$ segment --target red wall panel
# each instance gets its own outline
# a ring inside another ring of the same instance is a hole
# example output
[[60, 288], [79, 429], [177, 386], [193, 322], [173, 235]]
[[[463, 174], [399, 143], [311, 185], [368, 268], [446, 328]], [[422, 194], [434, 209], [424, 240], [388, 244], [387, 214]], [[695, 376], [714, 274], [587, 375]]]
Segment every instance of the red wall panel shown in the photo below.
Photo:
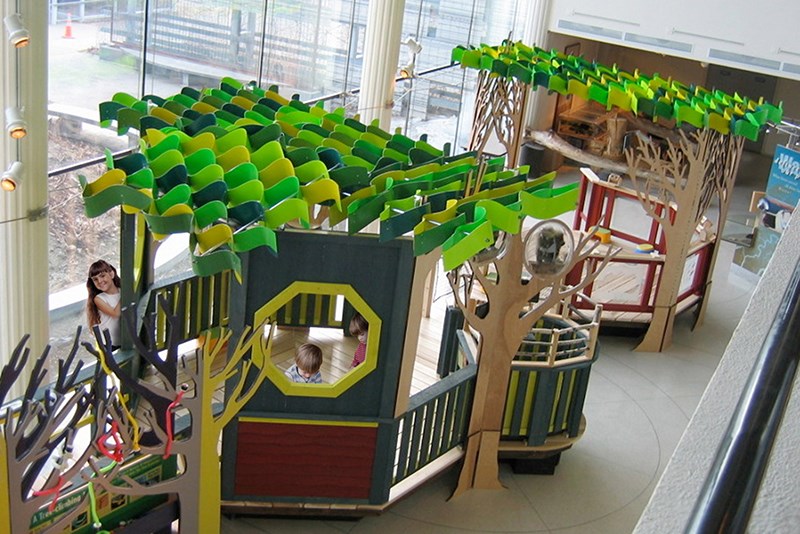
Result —
[[373, 462], [375, 454], [377, 427], [340, 426], [333, 424], [316, 424], [261, 422], [240, 422], [238, 426], [238, 440], [235, 485], [235, 493], [239, 495], [295, 497], [316, 497], [368, 499], [371, 485]]

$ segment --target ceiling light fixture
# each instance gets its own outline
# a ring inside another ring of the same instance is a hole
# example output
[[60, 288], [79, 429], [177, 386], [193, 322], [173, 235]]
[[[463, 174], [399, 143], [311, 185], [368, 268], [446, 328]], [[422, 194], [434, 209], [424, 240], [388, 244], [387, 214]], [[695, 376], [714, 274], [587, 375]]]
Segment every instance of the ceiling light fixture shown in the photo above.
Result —
[[27, 124], [22, 117], [22, 114], [19, 108], [15, 107], [9, 107], [5, 109], [6, 124], [6, 128], [9, 135], [15, 139], [21, 139], [27, 135]]
[[7, 192], [14, 192], [21, 182], [23, 178], [23, 167], [22, 163], [18, 161], [14, 161], [2, 175], [2, 179], [0, 179], [0, 188]]
[[420, 53], [422, 49], [422, 45], [413, 38], [414, 37], [409, 36], [406, 40], [400, 44], [406, 45], [411, 53], [415, 55]]
[[406, 79], [410, 79], [415, 77], [415, 61], [412, 59], [410, 62], [399, 70], [399, 78]]
[[416, 77], [415, 70], [416, 58], [423, 48], [413, 37], [409, 36], [406, 40], [401, 42], [401, 44], [407, 47], [409, 51], [409, 60], [407, 64], [399, 69], [399, 78], [406, 79], [410, 79]]
[[30, 40], [30, 32], [23, 26], [20, 15], [17, 12], [4, 18], [4, 22], [8, 35], [9, 42], [17, 48], [21, 48], [27, 46]]

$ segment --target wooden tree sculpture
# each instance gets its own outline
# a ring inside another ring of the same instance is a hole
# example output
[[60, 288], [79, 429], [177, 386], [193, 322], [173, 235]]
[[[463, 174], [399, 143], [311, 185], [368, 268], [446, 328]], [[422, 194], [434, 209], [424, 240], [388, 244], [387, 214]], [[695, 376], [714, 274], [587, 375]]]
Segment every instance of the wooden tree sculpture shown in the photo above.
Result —
[[[35, 363], [21, 405], [7, 408], [2, 428], [3, 438], [0, 442], [0, 473], [7, 482], [4, 509], [0, 514], [0, 530], [14, 534], [29, 534], [33, 515], [49, 503], [52, 512], [60, 496], [70, 485], [72, 480], [87, 464], [88, 459], [96, 453], [95, 444], [105, 430], [105, 422], [109, 413], [109, 402], [113, 403], [114, 393], [107, 402], [100, 388], [91, 389], [77, 381], [83, 363], [75, 359], [79, 347], [80, 331], [78, 327], [73, 345], [66, 359], [59, 359], [57, 380], [46, 389], [42, 398], [35, 397], [47, 373], [44, 367], [48, 359], [50, 347], [46, 347]], [[19, 378], [29, 354], [26, 335], [17, 346], [10, 361], [0, 374], [0, 404], [4, 401], [11, 384]], [[86, 502], [81, 502], [59, 517], [42, 532], [60, 532], [85, 508]], [[82, 421], [94, 416], [97, 423], [91, 431], [88, 425], [84, 427], [90, 439], [75, 439]]]
[[[474, 399], [485, 399], [473, 404], [464, 463], [454, 496], [473, 488], [489, 489], [502, 487], [498, 478], [498, 448], [512, 362], [524, 337], [532, 327], [548, 310], [590, 284], [613, 256], [612, 249], [608, 250], [602, 261], [596, 262], [590, 272], [585, 272], [580, 282], [573, 286], [564, 286], [564, 275], [594, 252], [598, 244], [588, 235], [581, 237], [559, 275], [544, 277], [533, 276], [529, 281], [523, 275], [525, 255], [521, 234], [506, 234], [501, 252], [487, 265], [478, 265], [478, 257], [447, 273], [457, 303], [470, 327], [480, 334], [480, 358]], [[489, 307], [487, 313], [477, 313], [470, 303], [477, 281]], [[489, 277], [490, 265], [494, 275]]]
[[[666, 246], [666, 257], [655, 298], [653, 315], [647, 331], [637, 350], [648, 351], [660, 351], [671, 345], [672, 333], [681, 281], [693, 233], [715, 196], [719, 199], [719, 216], [716, 226], [717, 235], [721, 235], [743, 146], [743, 138], [727, 135], [708, 129], [701, 129], [689, 134], [682, 132], [679, 142], [668, 141], [666, 151], [649, 140], [642, 142], [635, 148], [629, 148], [626, 153], [629, 170], [640, 202], [647, 214], [658, 222], [663, 229]], [[710, 264], [714, 265], [719, 239], [717, 239]], [[705, 307], [705, 301], [697, 315], [701, 321]]]
[[[166, 299], [161, 297], [159, 303], [170, 325], [167, 346], [166, 361], [162, 361], [154, 342], [149, 347], [137, 338], [135, 345], [140, 354], [152, 365], [161, 379], [160, 385], [133, 379], [114, 361], [109, 340], [100, 340], [99, 331], [95, 330], [100, 350], [87, 346], [98, 358], [102, 358], [115, 376], [150, 406], [142, 412], [150, 430], [141, 434], [149, 438], [139, 440], [138, 446], [142, 454], [157, 454], [167, 458], [172, 455], [182, 456], [184, 469], [177, 477], [146, 486], [120, 473], [121, 462], [96, 482], [109, 491], [118, 494], [139, 495], [174, 493], [179, 497], [181, 531], [188, 533], [201, 532], [208, 533], [219, 532], [220, 518], [220, 467], [217, 449], [222, 429], [257, 391], [266, 376], [266, 362], [271, 351], [272, 331], [265, 340], [263, 325], [242, 333], [221, 368], [215, 367], [216, 360], [227, 347], [232, 332], [226, 330], [212, 347], [195, 349], [193, 361], [178, 355], [177, 327], [184, 319], [182, 315], [185, 305], [175, 306], [180, 312], [172, 314]], [[174, 432], [176, 412], [186, 412], [190, 427], [180, 434]], [[121, 430], [129, 446], [136, 443], [138, 431], [132, 424], [124, 424]], [[226, 391], [224, 406], [216, 411], [213, 405], [213, 395], [224, 387]], [[177, 369], [179, 359], [181, 375], [186, 377], [182, 383], [172, 378], [173, 369]], [[133, 332], [133, 322], [127, 313], [126, 326]], [[110, 485], [118, 475], [123, 485]], [[92, 461], [92, 468], [99, 474], [98, 466]]]
[[[578, 97], [580, 101], [604, 108], [633, 125], [638, 137], [643, 138], [640, 148], [626, 152], [627, 165], [588, 153], [570, 145], [551, 132], [530, 132], [531, 139], [570, 158], [598, 168], [634, 175], [642, 182], [640, 197], [646, 210], [662, 223], [668, 252], [666, 262], [662, 267], [650, 325], [638, 350], [659, 351], [670, 345], [672, 326], [677, 309], [676, 297], [694, 229], [715, 194], [719, 198], [720, 218], [714, 231], [721, 236], [744, 138], [755, 141], [768, 125], [781, 123], [783, 115], [782, 104], [771, 104], [763, 98], [751, 98], [718, 90], [710, 91], [701, 86], [641, 73], [638, 69], [632, 72], [554, 50], [548, 51], [508, 39], [498, 46], [457, 46], [450, 57], [464, 67], [479, 69], [482, 79], [495, 78], [497, 84], [510, 84], [511, 80], [523, 82], [531, 89], [542, 87], [551, 92]], [[478, 131], [506, 131], [500, 124], [513, 118], [499, 115], [507, 102], [491, 103], [492, 98], [508, 98], [488, 85], [480, 85], [475, 117], [488, 122], [472, 127]], [[661, 159], [661, 152], [644, 134], [651, 134], [666, 140], [668, 146]], [[711, 247], [711, 258], [701, 267], [712, 273], [719, 245], [718, 238]], [[517, 135], [510, 135], [504, 145], [518, 146], [521, 141], [520, 126], [508, 128]], [[680, 213], [669, 215], [658, 206], [659, 201], [674, 202]], [[696, 321], [702, 322], [708, 298], [702, 298]], [[707, 295], [710, 283], [708, 277], [703, 295]], [[497, 111], [479, 113], [477, 109]], [[684, 133], [694, 127], [693, 133]]]
[[[741, 160], [745, 138], [728, 135], [724, 135], [712, 130], [704, 130], [706, 136], [710, 137], [707, 157], [705, 181], [713, 183], [714, 191], [718, 205], [718, 214], [715, 227], [717, 238], [714, 244], [708, 268], [713, 270], [721, 243], [721, 238], [727, 217], [735, 181]], [[701, 303], [696, 318], [696, 325], [701, 325], [710, 299], [704, 298]], [[707, 279], [707, 287], [703, 294], [708, 295], [711, 287], [713, 273], [709, 272]]]
[[478, 87], [468, 150], [484, 153], [487, 145], [493, 137], [504, 147], [508, 166], [513, 167], [517, 165], [518, 155], [522, 133], [523, 115], [530, 86], [515, 78], [508, 78], [491, 75], [489, 71], [480, 71], [478, 77]]

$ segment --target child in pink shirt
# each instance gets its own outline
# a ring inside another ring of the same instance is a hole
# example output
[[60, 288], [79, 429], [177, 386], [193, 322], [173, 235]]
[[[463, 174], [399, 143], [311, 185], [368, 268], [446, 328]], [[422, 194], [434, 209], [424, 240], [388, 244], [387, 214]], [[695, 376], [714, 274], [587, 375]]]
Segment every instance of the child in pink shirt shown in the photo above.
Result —
[[355, 351], [351, 365], [352, 369], [364, 362], [366, 354], [366, 343], [368, 331], [368, 323], [361, 314], [356, 313], [350, 321], [349, 329], [350, 333], [358, 339], [359, 344]]

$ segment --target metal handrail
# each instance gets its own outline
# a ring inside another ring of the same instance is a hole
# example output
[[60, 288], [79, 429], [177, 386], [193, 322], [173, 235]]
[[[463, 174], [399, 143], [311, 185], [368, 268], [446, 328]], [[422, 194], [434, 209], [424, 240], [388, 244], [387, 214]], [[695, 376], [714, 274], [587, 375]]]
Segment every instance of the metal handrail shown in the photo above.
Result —
[[766, 469], [772, 448], [788, 403], [800, 357], [797, 347], [800, 343], [800, 262], [794, 271], [775, 318], [766, 337], [721, 443], [686, 528], [685, 532], [693, 534], [716, 533], [745, 533]]

